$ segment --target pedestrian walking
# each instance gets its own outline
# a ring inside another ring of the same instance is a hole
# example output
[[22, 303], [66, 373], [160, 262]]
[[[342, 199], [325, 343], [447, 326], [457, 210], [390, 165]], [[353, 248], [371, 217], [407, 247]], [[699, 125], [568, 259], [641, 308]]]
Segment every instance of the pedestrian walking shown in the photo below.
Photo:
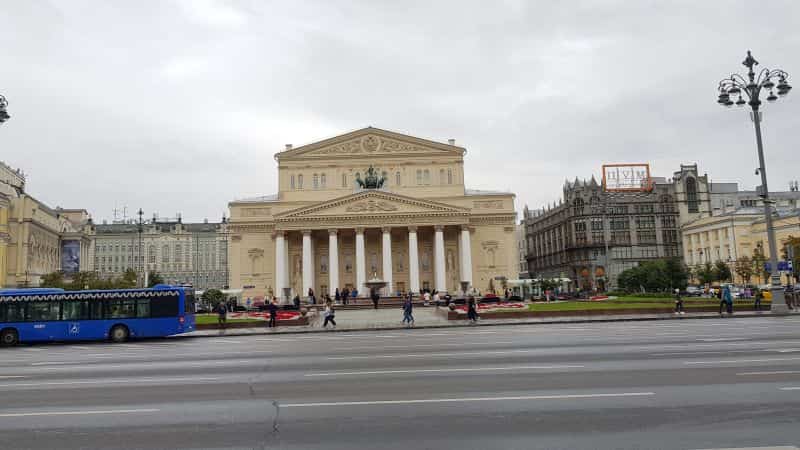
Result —
[[794, 310], [798, 309], [798, 304], [793, 284], [788, 284], [785, 289], [785, 295], [786, 303], [789, 309]]
[[325, 309], [323, 313], [324, 319], [323, 328], [327, 328], [328, 323], [331, 323], [334, 330], [336, 326], [335, 317], [335, 309], [330, 299], [327, 299]]
[[474, 296], [469, 296], [467, 304], [468, 309], [467, 312], [467, 316], [471, 323], [476, 323], [478, 317], [477, 310], [477, 306]]
[[675, 314], [685, 314], [684, 312], [683, 305], [683, 301], [682, 297], [680, 293], [680, 289], [675, 288], [677, 289], [674, 290], [675, 294]]
[[380, 298], [380, 294], [378, 293], [377, 289], [373, 288], [371, 290], [371, 299], [373, 303], [375, 311], [376, 309], [377, 311]]
[[430, 292], [426, 290], [423, 294], [423, 302], [425, 306], [428, 306], [429, 305], [431, 301], [431, 297]]
[[411, 291], [409, 291], [404, 301], [403, 308], [403, 313], [404, 317], [402, 323], [413, 326], [414, 322], [413, 314], [413, 295]]
[[439, 293], [438, 291], [434, 291], [433, 297], [433, 301], [436, 307], [439, 307], [440, 305], [441, 298]]
[[224, 302], [220, 302], [217, 307], [218, 319], [218, 324], [220, 328], [225, 329], [226, 325], [227, 314], [228, 310]]
[[346, 286], [343, 290], [342, 295], [342, 301], [343, 305], [347, 305], [348, 303], [350, 292], [350, 291]]
[[338, 304], [339, 304], [341, 299], [341, 295], [338, 287], [335, 290], [335, 303]]
[[268, 303], [268, 310], [270, 314], [268, 325], [269, 328], [275, 328], [277, 325], [277, 319], [278, 307], [277, 303], [274, 299]]
[[720, 301], [720, 307], [719, 312], [722, 317], [723, 311], [723, 307], [727, 308], [727, 312], [730, 316], [733, 312], [733, 301], [729, 286], [724, 287], [726, 288], [720, 290], [721, 294], [720, 295], [721, 300]]
[[754, 310], [757, 311], [761, 311], [761, 304], [763, 297], [763, 293], [761, 289], [757, 287], [754, 290]]

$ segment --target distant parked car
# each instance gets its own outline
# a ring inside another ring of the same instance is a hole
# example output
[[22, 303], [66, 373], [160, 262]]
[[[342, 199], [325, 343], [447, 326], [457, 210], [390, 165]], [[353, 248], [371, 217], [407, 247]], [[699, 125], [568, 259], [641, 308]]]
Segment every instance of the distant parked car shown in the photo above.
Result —
[[695, 286], [687, 286], [686, 290], [685, 291], [685, 295], [694, 297], [698, 297], [702, 296], [704, 292], [702, 288]]

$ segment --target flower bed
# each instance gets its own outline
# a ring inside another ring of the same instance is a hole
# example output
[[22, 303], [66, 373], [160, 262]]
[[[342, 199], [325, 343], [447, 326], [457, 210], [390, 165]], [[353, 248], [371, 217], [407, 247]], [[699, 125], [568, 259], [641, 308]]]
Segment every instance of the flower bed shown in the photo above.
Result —
[[[269, 320], [270, 316], [270, 312], [237, 312], [228, 314], [228, 317], [232, 319], [246, 319], [265, 320]], [[291, 320], [296, 319], [300, 317], [300, 313], [296, 311], [277, 311], [277, 321], [286, 320]]]
[[[258, 328], [265, 327], [270, 316], [270, 312], [239, 312], [227, 314], [229, 320], [225, 326], [226, 329], [240, 328]], [[277, 327], [288, 326], [301, 326], [309, 324], [309, 316], [304, 316], [296, 311], [278, 311], [277, 316]], [[220, 329], [215, 317], [213, 323], [197, 323], [195, 327], [197, 330]]]
[[[525, 304], [517, 302], [512, 303], [510, 302], [502, 302], [500, 303], [492, 303], [490, 304], [480, 303], [476, 306], [479, 312], [484, 311], [490, 311], [502, 309], [521, 309], [525, 308]], [[454, 308], [458, 311], [467, 312], [467, 305], [461, 305]]]

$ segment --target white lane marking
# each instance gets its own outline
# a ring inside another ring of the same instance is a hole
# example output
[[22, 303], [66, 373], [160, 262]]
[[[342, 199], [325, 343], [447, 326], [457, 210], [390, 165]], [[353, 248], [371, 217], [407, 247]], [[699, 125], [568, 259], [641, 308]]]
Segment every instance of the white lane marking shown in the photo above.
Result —
[[706, 364], [719, 364], [742, 363], [762, 362], [785, 361], [789, 361], [800, 360], [800, 357], [796, 357], [792, 358], [774, 358], [752, 359], [730, 360], [703, 361], [686, 361], [683, 363], [687, 365]]
[[283, 404], [282, 407], [309, 407], [332, 406], [350, 406], [373, 405], [417, 404], [420, 403], [445, 403], [468, 402], [527, 400], [550, 400], [573, 399], [601, 398], [618, 397], [635, 397], [654, 396], [655, 392], [631, 392], [627, 393], [580, 394], [550, 395], [526, 396], [500, 397], [477, 397], [455, 398], [425, 399], [401, 400], [352, 401], [336, 402], [298, 403]]
[[428, 344], [391, 345], [343, 347], [334, 347], [334, 350], [353, 350], [386, 349], [390, 349], [394, 348], [399, 349], [407, 349], [428, 347], [464, 347], [466, 348], [478, 345], [512, 344], [515, 342], [513, 341], [497, 341], [495, 342], [463, 343], [450, 343]]
[[115, 414], [142, 413], [160, 412], [160, 409], [148, 408], [146, 409], [129, 409], [107, 410], [94, 410], [72, 411], [50, 411], [40, 412], [18, 413], [0, 413], [0, 417], [20, 417], [43, 416], [83, 415]]
[[777, 349], [771, 350], [781, 353], [789, 353], [800, 352], [800, 348], [794, 348], [792, 349]]
[[448, 353], [424, 353], [410, 354], [388, 355], [362, 355], [346, 356], [328, 357], [325, 359], [332, 360], [365, 359], [378, 358], [404, 358], [427, 357], [467, 356], [480, 355], [516, 354], [521, 353], [529, 353], [539, 351], [531, 349], [532, 350], [519, 350], [497, 351], [466, 352]]
[[733, 448], [727, 448], [705, 449], [698, 449], [701, 450], [798, 450], [798, 448], [794, 446], [775, 446], [771, 447], [755, 447]]
[[0, 375], [0, 379], [17, 378], [26, 378], [26, 376], [18, 375]]
[[582, 368], [586, 366], [580, 365], [559, 365], [543, 366], [523, 366], [501, 367], [456, 368], [446, 369], [418, 369], [396, 370], [361, 371], [349, 372], [340, 372], [314, 373], [304, 374], [305, 377], [339, 376], [343, 375], [363, 375], [386, 374], [421, 373], [465, 372], [478, 371], [534, 370], [538, 369], [542, 370], [553, 369]]
[[787, 391], [800, 390], [800, 387], [783, 387], [779, 389], [782, 390]]
[[[242, 364], [259, 363], [264, 362], [255, 360], [217, 361], [198, 362], [175, 360], [159, 360], [157, 361], [147, 361], [148, 365], [142, 368], [149, 368], [161, 364], [179, 364], [184, 367], [189, 366], [199, 367], [206, 366], [223, 365]], [[100, 361], [90, 363], [91, 367], [99, 367], [104, 369], [113, 368], [128, 368], [132, 366], [142, 366], [141, 362], [134, 361], [126, 362], [123, 364], [110, 364]], [[84, 366], [87, 362], [46, 362], [44, 363], [33, 363], [32, 366], [41, 366], [52, 365], [63, 366], [67, 365]], [[63, 370], [63, 367], [42, 367], [38, 370]]]
[[716, 351], [710, 350], [704, 351], [682, 352], [653, 353], [651, 356], [672, 356], [681, 355], [704, 354], [714, 354], [737, 353], [749, 353], [770, 352], [774, 352], [774, 350], [766, 349], [756, 349], [752, 350], [722, 350]]
[[221, 378], [201, 377], [184, 377], [182, 378], [149, 378], [127, 379], [94, 380], [90, 381], [70, 381], [48, 382], [26, 383], [12, 383], [0, 384], [0, 387], [27, 387], [50, 386], [77, 385], [92, 385], [115, 384], [133, 384], [142, 383], [165, 382], [198, 381], [216, 381]]
[[90, 347], [84, 346], [71, 346], [67, 348], [70, 349], [87, 350], [91, 348]]
[[734, 337], [728, 338], [722, 337], [720, 338], [705, 338], [697, 339], [698, 341], [711, 342], [736, 341], [739, 341], [747, 339], [743, 337]]
[[800, 371], [787, 370], [783, 371], [772, 371], [750, 372], [746, 372], [736, 373], [737, 376], [754, 376], [769, 375], [792, 374], [796, 374], [800, 373]]

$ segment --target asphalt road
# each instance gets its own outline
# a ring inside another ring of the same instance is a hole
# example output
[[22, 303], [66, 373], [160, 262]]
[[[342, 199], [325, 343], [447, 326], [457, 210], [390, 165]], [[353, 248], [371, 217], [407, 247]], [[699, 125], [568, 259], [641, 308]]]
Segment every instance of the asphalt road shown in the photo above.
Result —
[[696, 449], [789, 446], [800, 445], [800, 317], [510, 326], [290, 335], [151, 340], [124, 344], [33, 345], [0, 350], [0, 449], [241, 449], [450, 449]]

